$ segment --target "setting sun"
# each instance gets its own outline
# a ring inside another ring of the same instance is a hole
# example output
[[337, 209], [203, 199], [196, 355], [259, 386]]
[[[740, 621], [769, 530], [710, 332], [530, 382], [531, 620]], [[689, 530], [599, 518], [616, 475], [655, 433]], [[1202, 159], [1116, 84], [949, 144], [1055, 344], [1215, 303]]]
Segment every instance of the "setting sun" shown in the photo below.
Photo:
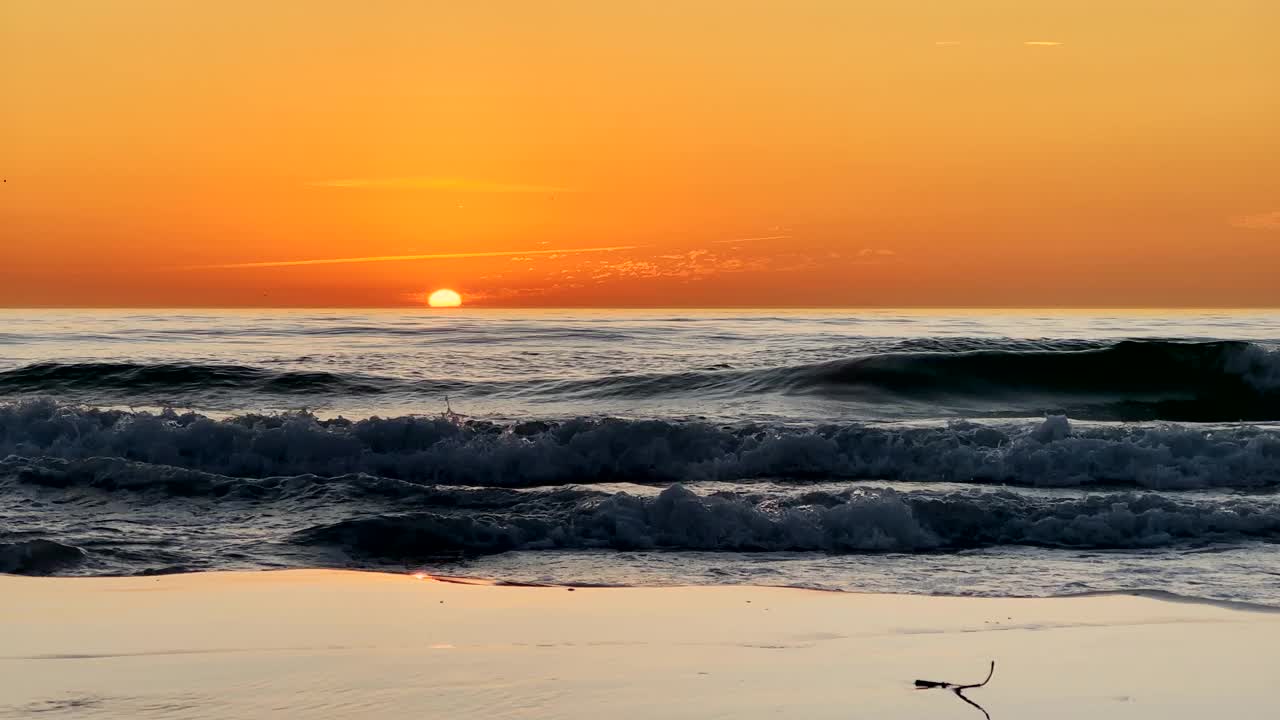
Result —
[[459, 307], [462, 303], [462, 299], [459, 293], [450, 289], [439, 289], [430, 294], [428, 301], [429, 306], [435, 308], [442, 308]]

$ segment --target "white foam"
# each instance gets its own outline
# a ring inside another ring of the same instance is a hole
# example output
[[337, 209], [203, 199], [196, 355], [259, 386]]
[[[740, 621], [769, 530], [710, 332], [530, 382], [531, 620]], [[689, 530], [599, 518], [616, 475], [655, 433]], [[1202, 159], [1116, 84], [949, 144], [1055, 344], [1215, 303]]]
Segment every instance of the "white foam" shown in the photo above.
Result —
[[112, 457], [236, 477], [367, 474], [413, 482], [506, 487], [628, 481], [653, 483], [774, 477], [883, 479], [999, 483], [1065, 488], [1093, 483], [1127, 484], [1156, 489], [1280, 486], [1280, 431], [1246, 426], [1213, 429], [1177, 425], [1073, 426], [1064, 416], [1053, 416], [1038, 424], [957, 422], [944, 427], [892, 427], [852, 424], [802, 428], [765, 426], [730, 428], [694, 423], [583, 418], [519, 433], [487, 423], [464, 424], [441, 418], [405, 417], [351, 421], [323, 421], [303, 413], [215, 420], [195, 414], [122, 412], [66, 407], [47, 401], [0, 405], [0, 454], [73, 459]]

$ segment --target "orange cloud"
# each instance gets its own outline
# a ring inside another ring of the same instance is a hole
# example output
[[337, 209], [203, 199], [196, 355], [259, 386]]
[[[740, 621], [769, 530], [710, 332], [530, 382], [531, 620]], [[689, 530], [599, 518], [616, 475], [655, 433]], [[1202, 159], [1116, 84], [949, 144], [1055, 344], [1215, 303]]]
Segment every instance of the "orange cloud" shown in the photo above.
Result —
[[714, 244], [724, 244], [741, 243], [763, 241], [789, 239], [793, 236], [789, 235], [774, 235], [772, 236], [737, 238], [733, 239], [710, 241]]
[[448, 259], [501, 257], [511, 256], [513, 260], [522, 259], [532, 255], [574, 254], [609, 252], [637, 249], [640, 245], [586, 248], [556, 249], [455, 253], [420, 254], [294, 260], [282, 261], [270, 261], [189, 266], [181, 269], [189, 270], [216, 269], [258, 268], [363, 263]]
[[1267, 212], [1233, 217], [1229, 219], [1229, 224], [1235, 227], [1247, 229], [1262, 230], [1280, 230], [1280, 211]]

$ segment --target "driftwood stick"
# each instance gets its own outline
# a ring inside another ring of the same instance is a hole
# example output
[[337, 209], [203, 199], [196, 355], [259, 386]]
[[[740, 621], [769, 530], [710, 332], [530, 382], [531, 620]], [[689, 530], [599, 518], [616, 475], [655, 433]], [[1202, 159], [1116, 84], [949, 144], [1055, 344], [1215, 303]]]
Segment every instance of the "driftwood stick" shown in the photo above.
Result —
[[968, 698], [958, 689], [952, 691], [956, 694], [957, 698], [958, 697], [968, 704], [978, 709], [983, 713], [987, 720], [991, 720], [988, 712], [979, 704]]
[[995, 663], [993, 660], [990, 665], [989, 675], [982, 682], [973, 684], [961, 685], [943, 681], [915, 680], [915, 685], [917, 689], [957, 689], [962, 690], [975, 688], [985, 686], [991, 679], [994, 672]]
[[992, 660], [988, 675], [982, 682], [970, 684], [958, 684], [942, 681], [921, 680], [917, 679], [915, 683], [916, 689], [940, 689], [949, 690], [966, 703], [980, 710], [988, 720], [990, 720], [990, 715], [982, 706], [965, 696], [962, 691], [985, 686], [993, 678], [995, 663]]
[[967, 685], [962, 685], [955, 688], [957, 690], [962, 690], [976, 688], [984, 686], [990, 681], [994, 673], [995, 661], [993, 660], [990, 665], [988, 676], [983, 681], [979, 683]]

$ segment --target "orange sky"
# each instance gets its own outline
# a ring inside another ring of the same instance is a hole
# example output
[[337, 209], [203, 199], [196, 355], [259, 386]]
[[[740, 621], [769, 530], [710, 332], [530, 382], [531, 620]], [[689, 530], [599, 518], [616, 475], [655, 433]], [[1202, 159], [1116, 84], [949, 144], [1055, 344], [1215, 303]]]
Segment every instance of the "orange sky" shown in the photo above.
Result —
[[453, 286], [473, 305], [566, 306], [919, 305], [1280, 305], [1280, 3], [1273, 0], [692, 0], [688, 2], [224, 0], [202, 3], [162, 0], [3, 0], [0, 11], [0, 306], [388, 306], [422, 303], [426, 290]]

